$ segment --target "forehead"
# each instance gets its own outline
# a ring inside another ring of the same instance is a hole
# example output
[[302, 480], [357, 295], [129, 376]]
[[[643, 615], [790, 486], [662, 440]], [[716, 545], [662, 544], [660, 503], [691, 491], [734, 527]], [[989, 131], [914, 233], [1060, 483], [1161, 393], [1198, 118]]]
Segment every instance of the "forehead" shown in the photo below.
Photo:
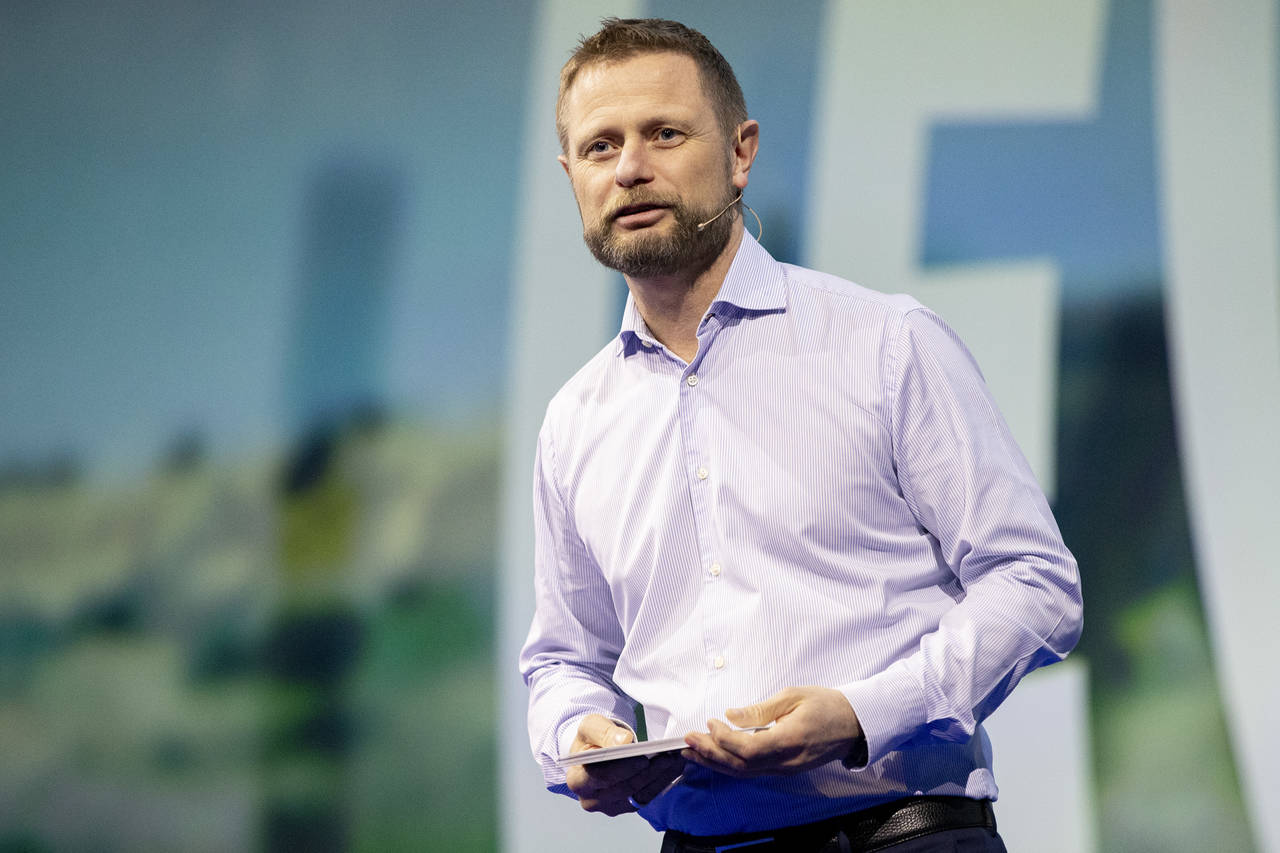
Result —
[[563, 115], [569, 136], [593, 128], [599, 124], [664, 115], [689, 120], [714, 121], [713, 107], [703, 88], [699, 69], [692, 58], [677, 52], [640, 53], [617, 61], [596, 62], [582, 68], [565, 94]]

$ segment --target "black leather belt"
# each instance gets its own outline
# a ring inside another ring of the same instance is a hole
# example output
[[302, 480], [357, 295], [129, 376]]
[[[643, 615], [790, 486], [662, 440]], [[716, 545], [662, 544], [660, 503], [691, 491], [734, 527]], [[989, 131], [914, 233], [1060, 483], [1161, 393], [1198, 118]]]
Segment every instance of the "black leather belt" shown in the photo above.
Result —
[[851, 853], [871, 853], [907, 841], [942, 831], [967, 828], [984, 828], [995, 834], [996, 824], [990, 801], [956, 797], [922, 796], [906, 798], [815, 823], [769, 831], [719, 836], [694, 836], [670, 830], [664, 836], [662, 853], [765, 853], [769, 851], [788, 851], [792, 853], [834, 851], [847, 851]]

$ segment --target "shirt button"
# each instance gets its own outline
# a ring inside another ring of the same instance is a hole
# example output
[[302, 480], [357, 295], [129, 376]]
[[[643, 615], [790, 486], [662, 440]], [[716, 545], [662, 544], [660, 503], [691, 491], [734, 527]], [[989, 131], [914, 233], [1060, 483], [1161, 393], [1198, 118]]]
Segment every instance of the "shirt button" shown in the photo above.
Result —
[[699, 467], [696, 472], [696, 474], [699, 480], [706, 480], [709, 475], [709, 470], [705, 467]]
[[713, 662], [715, 669], [723, 669], [726, 662], [724, 656], [718, 654]]
[[651, 341], [641, 339], [641, 345], [645, 348], [651, 348], [654, 346]]
[[718, 563], [713, 563], [710, 567], [710, 574], [715, 577], [721, 576], [722, 571], [722, 566]]
[[697, 374], [693, 374], [687, 377], [687, 383], [691, 388], [697, 385], [699, 380]]

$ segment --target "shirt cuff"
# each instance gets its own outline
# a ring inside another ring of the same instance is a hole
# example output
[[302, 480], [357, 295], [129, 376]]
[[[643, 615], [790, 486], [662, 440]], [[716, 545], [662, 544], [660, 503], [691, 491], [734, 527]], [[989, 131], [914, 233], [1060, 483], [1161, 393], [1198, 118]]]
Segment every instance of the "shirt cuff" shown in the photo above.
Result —
[[[912, 737], [919, 729], [927, 724], [927, 708], [924, 691], [903, 661], [899, 661], [886, 670], [870, 678], [848, 684], [838, 688], [850, 703], [858, 719], [865, 741], [865, 752], [858, 756], [859, 748], [855, 745], [854, 751], [845, 762], [845, 766], [855, 770], [864, 769], [882, 758], [898, 746]], [[859, 758], [864, 760], [859, 764], [855, 761]]]

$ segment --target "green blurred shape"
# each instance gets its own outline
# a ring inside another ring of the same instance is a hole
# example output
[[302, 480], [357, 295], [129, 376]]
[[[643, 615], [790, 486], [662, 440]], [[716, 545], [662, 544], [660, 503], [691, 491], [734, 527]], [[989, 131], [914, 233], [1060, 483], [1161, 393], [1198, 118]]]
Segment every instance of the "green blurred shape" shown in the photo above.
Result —
[[336, 477], [326, 477], [310, 489], [288, 497], [281, 509], [280, 523], [281, 575], [286, 584], [302, 584], [327, 578], [336, 572], [350, 559], [358, 515], [358, 497], [351, 485]]

